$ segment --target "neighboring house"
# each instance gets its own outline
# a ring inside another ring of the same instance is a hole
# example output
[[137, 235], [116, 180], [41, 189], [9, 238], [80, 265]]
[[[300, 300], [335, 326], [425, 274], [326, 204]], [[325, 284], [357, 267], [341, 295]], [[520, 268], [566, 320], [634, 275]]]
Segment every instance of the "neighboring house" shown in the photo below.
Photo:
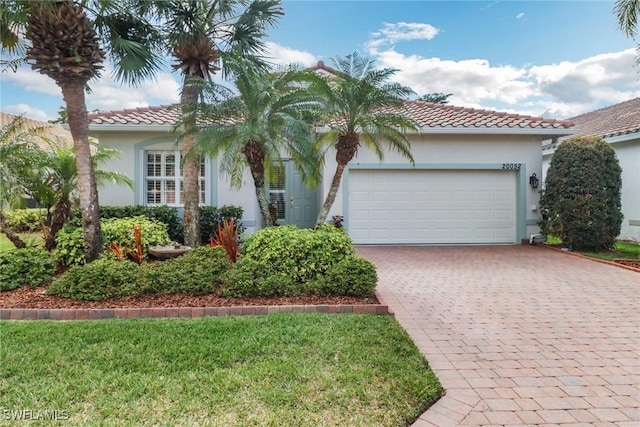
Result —
[[[622, 192], [621, 196], [622, 210], [624, 217], [621, 229], [620, 239], [640, 242], [640, 97], [568, 119], [575, 123], [576, 136], [582, 136], [589, 135], [601, 137], [607, 141], [615, 151], [622, 170]], [[564, 138], [543, 142], [543, 177], [545, 176], [552, 156], [557, 146]]]
[[[26, 132], [27, 131], [37, 129], [42, 129], [43, 137], [32, 136], [32, 141], [36, 142], [42, 148], [46, 150], [50, 150], [49, 141], [64, 147], [68, 147], [73, 146], [73, 140], [69, 131], [66, 130], [58, 124], [54, 124], [35, 120], [23, 117], [23, 123], [22, 130]], [[0, 112], [0, 128], [3, 128], [15, 120], [18, 116], [2, 112]]]
[[[335, 204], [329, 215], [344, 215], [344, 225], [356, 244], [509, 244], [520, 243], [538, 230], [538, 189], [531, 188], [529, 181], [531, 174], [542, 175], [541, 142], [546, 139], [558, 138], [572, 133], [571, 122], [407, 100], [407, 114], [417, 121], [422, 133], [410, 135], [415, 166], [394, 152], [386, 152], [384, 161], [380, 162], [374, 154], [364, 147], [346, 168]], [[100, 203], [106, 205], [160, 205], [181, 206], [180, 155], [173, 129], [179, 118], [179, 109], [176, 105], [90, 113], [90, 133], [103, 145], [121, 150], [121, 159], [107, 164], [105, 168], [127, 174], [135, 183], [135, 190], [106, 186], [100, 190]], [[323, 169], [323, 182], [315, 189], [306, 188], [290, 161], [285, 160], [281, 176], [271, 181], [267, 197], [277, 206], [280, 223], [312, 227], [331, 182], [335, 168], [335, 154], [329, 153]], [[218, 174], [218, 160], [206, 158], [202, 162], [200, 201], [206, 206], [238, 205], [244, 208], [243, 223], [251, 233], [261, 226], [252, 178], [247, 171], [241, 189], [231, 189], [227, 178]]]

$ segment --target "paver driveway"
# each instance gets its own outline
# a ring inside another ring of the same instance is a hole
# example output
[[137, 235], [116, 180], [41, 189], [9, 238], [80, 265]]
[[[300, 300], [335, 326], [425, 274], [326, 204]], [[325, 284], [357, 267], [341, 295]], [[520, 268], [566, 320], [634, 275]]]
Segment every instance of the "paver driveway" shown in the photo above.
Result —
[[521, 246], [496, 246], [492, 247], [358, 247], [357, 252], [377, 265], [380, 278], [378, 290], [427, 359], [446, 390], [446, 395], [420, 417], [413, 426], [500, 425], [555, 425], [640, 426], [640, 274], [619, 268], [539, 247]]

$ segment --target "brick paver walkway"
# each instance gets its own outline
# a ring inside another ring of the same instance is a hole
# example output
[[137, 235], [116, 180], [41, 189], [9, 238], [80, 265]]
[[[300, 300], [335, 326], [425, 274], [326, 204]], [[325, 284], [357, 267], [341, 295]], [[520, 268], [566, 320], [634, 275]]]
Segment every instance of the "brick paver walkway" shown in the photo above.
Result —
[[539, 247], [521, 246], [496, 246], [492, 247], [358, 247], [357, 252], [377, 265], [380, 278], [379, 291], [427, 359], [446, 390], [446, 395], [420, 417], [413, 426], [509, 425], [640, 426], [640, 274]]

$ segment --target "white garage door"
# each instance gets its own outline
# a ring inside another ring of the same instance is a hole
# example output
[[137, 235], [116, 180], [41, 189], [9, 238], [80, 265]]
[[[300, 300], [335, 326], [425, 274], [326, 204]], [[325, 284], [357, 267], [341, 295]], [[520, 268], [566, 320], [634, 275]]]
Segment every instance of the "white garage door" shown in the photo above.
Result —
[[453, 244], [516, 243], [516, 176], [514, 171], [476, 170], [350, 170], [349, 175], [349, 197], [348, 230], [355, 243], [364, 244]]

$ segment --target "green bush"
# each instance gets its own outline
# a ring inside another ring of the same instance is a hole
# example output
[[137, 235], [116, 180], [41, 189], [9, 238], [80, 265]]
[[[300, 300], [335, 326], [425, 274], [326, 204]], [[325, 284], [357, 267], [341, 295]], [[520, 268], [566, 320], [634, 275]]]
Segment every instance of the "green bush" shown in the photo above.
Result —
[[46, 220], [46, 209], [36, 208], [26, 208], [24, 209], [17, 209], [4, 212], [7, 220], [7, 225], [13, 230], [17, 232], [34, 232], [42, 230], [42, 226]]
[[201, 241], [202, 244], [207, 244], [218, 228], [218, 224], [220, 224], [225, 220], [234, 219], [234, 222], [238, 227], [240, 234], [244, 231], [241, 221], [243, 213], [243, 209], [240, 207], [226, 205], [219, 208], [215, 207], [205, 206], [200, 206], [200, 219]]
[[[167, 225], [167, 231], [171, 240], [183, 242], [183, 228], [182, 221], [178, 213], [177, 208], [171, 207], [165, 205], [161, 206], [128, 205], [126, 206], [100, 206], [100, 212], [101, 220], [116, 218], [129, 218], [139, 216], [144, 216], [150, 219], [159, 221]], [[81, 212], [77, 208], [74, 212], [74, 219], [72, 225], [81, 226]]]
[[[101, 221], [103, 245], [107, 248], [112, 242], [116, 242], [121, 247], [136, 248], [133, 232], [133, 224], [142, 227], [142, 241], [144, 253], [147, 254], [149, 247], [159, 245], [170, 240], [165, 223], [142, 216], [130, 218], [118, 218], [106, 219]], [[65, 265], [83, 264], [85, 262], [83, 246], [84, 242], [81, 228], [73, 224], [68, 224], [65, 228], [58, 233], [56, 240], [57, 244], [56, 255]]]
[[315, 230], [309, 229], [300, 229], [294, 226], [282, 226], [262, 229], [253, 234], [246, 239], [244, 258], [264, 263], [271, 266], [273, 270], [286, 275], [294, 282], [304, 283], [326, 272], [329, 268], [354, 252], [351, 239], [343, 230], [332, 226], [324, 226]]
[[146, 263], [142, 265], [142, 282], [140, 286], [141, 291], [146, 293], [161, 294], [183, 293], [194, 295], [212, 293], [221, 285], [223, 276], [230, 268], [228, 257], [222, 248], [218, 247], [212, 248], [204, 246], [191, 250], [179, 257], [167, 261]]
[[551, 160], [545, 182], [545, 187], [540, 199], [540, 210], [543, 218], [539, 225], [543, 233], [557, 236], [574, 250], [599, 250], [613, 248], [621, 227], [623, 217], [621, 211], [621, 170], [614, 150], [602, 138], [588, 137], [576, 137], [562, 142], [556, 150]]
[[221, 293], [222, 296], [232, 298], [257, 297], [269, 297], [292, 296], [299, 295], [305, 293], [303, 284], [295, 283], [288, 275], [274, 271], [271, 265], [258, 261], [246, 258], [243, 258], [233, 265], [233, 269], [229, 270], [225, 276]]
[[138, 287], [137, 282], [140, 275], [140, 270], [138, 265], [132, 262], [118, 260], [108, 255], [86, 265], [77, 265], [72, 267], [60, 277], [54, 280], [47, 290], [47, 294], [52, 294], [67, 298], [78, 300], [99, 301], [115, 298], [122, 298], [136, 294]]
[[376, 286], [378, 279], [375, 267], [372, 263], [363, 258], [350, 256], [343, 259], [328, 270], [324, 275], [317, 278], [313, 287], [318, 293], [325, 295], [358, 296], [368, 296], [372, 295]]
[[[182, 220], [178, 214], [177, 208], [166, 206], [152, 206], [131, 205], [127, 206], [100, 206], [101, 219], [118, 218], [124, 218], [138, 216], [142, 215], [148, 218], [157, 220], [166, 224], [168, 233], [172, 241], [184, 242]], [[240, 227], [240, 231], [243, 231], [241, 221], [243, 213], [243, 208], [229, 205], [220, 207], [200, 206], [201, 234], [201, 243], [205, 244], [209, 242], [209, 238], [217, 229], [218, 224], [227, 219], [233, 218]], [[74, 219], [72, 223], [77, 226], [81, 226], [80, 220], [81, 216], [80, 209], [74, 211]]]
[[48, 252], [44, 250], [33, 248], [26, 248], [0, 252], [0, 291], [13, 290], [23, 285], [38, 286], [49, 282], [53, 279], [56, 269], [56, 263], [54, 257]]

